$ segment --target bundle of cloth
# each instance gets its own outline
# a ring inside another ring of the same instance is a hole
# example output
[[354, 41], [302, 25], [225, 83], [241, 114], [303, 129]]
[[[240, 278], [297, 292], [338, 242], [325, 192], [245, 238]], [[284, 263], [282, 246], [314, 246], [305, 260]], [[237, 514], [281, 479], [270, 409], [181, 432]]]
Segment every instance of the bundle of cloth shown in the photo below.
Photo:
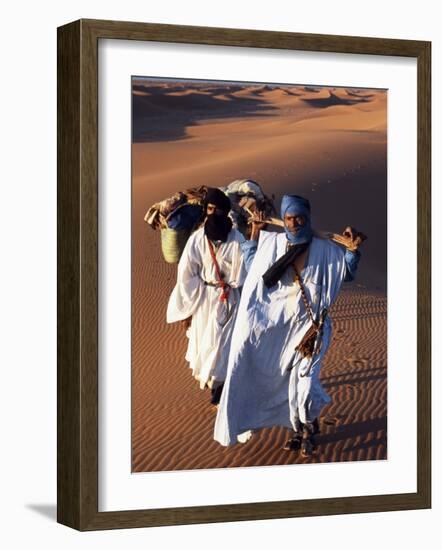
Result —
[[276, 214], [276, 210], [274, 204], [274, 196], [270, 197], [265, 194], [260, 186], [256, 181], [248, 179], [239, 179], [232, 182], [227, 186], [220, 189], [230, 198], [232, 210], [230, 214], [236, 228], [248, 239], [250, 235], [251, 227], [251, 220], [257, 212], [263, 212], [265, 219], [270, 218]]
[[144, 221], [150, 225], [153, 229], [166, 229], [168, 228], [178, 230], [187, 229], [191, 229], [197, 224], [202, 221], [203, 213], [203, 205], [208, 189], [206, 186], [200, 186], [183, 191], [179, 191], [167, 198], [151, 206], [144, 217]]
[[[200, 186], [177, 192], [171, 196], [151, 206], [144, 217], [144, 221], [154, 230], [161, 229], [161, 246], [164, 259], [169, 263], [178, 263], [189, 235], [204, 222], [205, 216], [204, 206], [209, 187], [205, 186]], [[247, 237], [251, 227], [250, 221], [257, 211], [265, 212], [268, 217], [274, 215], [275, 211], [272, 198], [266, 196], [257, 182], [247, 179], [233, 181], [228, 186], [219, 188], [230, 200], [231, 208], [230, 215], [233, 226]]]

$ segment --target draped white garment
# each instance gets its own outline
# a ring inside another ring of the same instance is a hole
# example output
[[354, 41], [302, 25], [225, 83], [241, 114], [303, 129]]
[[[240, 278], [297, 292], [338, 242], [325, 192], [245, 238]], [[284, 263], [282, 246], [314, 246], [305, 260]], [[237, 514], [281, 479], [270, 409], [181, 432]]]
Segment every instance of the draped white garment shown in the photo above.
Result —
[[212, 286], [218, 282], [215, 267], [204, 232], [204, 228], [200, 228], [189, 237], [178, 265], [177, 282], [169, 300], [167, 311], [167, 322], [172, 323], [192, 317], [192, 323], [186, 334], [189, 340], [186, 357], [194, 377], [199, 381], [202, 389], [206, 386], [212, 387], [215, 382], [221, 382], [225, 380], [231, 336], [240, 296], [239, 288], [243, 285], [246, 273], [240, 246], [244, 238], [240, 232], [233, 228], [230, 232], [227, 241], [216, 248], [216, 258], [221, 272], [230, 287], [228, 303], [219, 301], [223, 289]]
[[[324, 325], [322, 345], [319, 353], [312, 359], [303, 358], [295, 349], [311, 324], [302, 297], [299, 284], [294, 282], [294, 271], [290, 268], [273, 288], [266, 289], [261, 275], [279, 258], [286, 253], [286, 235], [261, 231], [257, 250], [244, 285], [231, 345], [227, 376], [215, 423], [214, 438], [224, 446], [235, 444], [239, 435], [251, 430], [278, 425], [297, 428], [300, 422], [311, 422], [318, 416], [324, 405], [330, 401], [319, 380], [321, 364], [331, 339], [331, 322], [328, 316]], [[346, 272], [344, 251], [330, 241], [314, 237], [310, 245], [306, 264], [301, 274], [309, 301], [316, 319], [323, 308], [330, 308], [337, 296]]]

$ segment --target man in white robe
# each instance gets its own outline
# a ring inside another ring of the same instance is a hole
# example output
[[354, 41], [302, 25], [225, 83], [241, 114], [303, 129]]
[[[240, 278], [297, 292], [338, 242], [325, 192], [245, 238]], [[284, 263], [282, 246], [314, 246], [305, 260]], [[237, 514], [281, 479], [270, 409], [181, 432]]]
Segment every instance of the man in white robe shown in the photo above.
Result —
[[[331, 241], [314, 236], [310, 221], [310, 206], [307, 200], [294, 195], [285, 195], [282, 202], [281, 214], [285, 224], [285, 234], [256, 230], [243, 245], [248, 274], [244, 285], [231, 345], [227, 376], [215, 423], [214, 438], [224, 446], [247, 440], [252, 430], [279, 425], [294, 429], [294, 436], [287, 441], [285, 449], [300, 450], [307, 456], [313, 452], [313, 436], [318, 427], [318, 418], [322, 409], [330, 400], [320, 382], [319, 375], [323, 359], [331, 339], [331, 321], [327, 313], [336, 299], [342, 282], [353, 279], [360, 256], [359, 251], [345, 251]], [[305, 356], [305, 349], [299, 347], [314, 324], [320, 327], [319, 333], [312, 341], [314, 346], [311, 356]], [[301, 279], [302, 289], [297, 277]]]
[[186, 357], [194, 377], [198, 380], [201, 388], [209, 387], [212, 391], [212, 404], [218, 404], [226, 374], [231, 337], [240, 297], [240, 291], [247, 273], [243, 261], [243, 257], [240, 245], [244, 240], [242, 234], [234, 228], [228, 215], [230, 208], [230, 199], [219, 189], [209, 189], [205, 202], [207, 216], [204, 225], [189, 237], [178, 265], [177, 282], [168, 302], [167, 323], [183, 321], [187, 329], [188, 345]]

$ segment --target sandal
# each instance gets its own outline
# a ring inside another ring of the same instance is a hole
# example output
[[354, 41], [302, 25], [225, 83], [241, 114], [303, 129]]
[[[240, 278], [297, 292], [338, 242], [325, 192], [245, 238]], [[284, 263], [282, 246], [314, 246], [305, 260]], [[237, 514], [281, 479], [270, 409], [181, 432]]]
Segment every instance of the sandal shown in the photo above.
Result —
[[309, 457], [313, 455], [314, 449], [314, 443], [313, 438], [319, 427], [317, 422], [312, 423], [304, 424], [304, 428], [302, 436], [301, 449], [301, 455], [304, 457]]
[[283, 450], [290, 451], [298, 451], [301, 447], [302, 437], [302, 433], [298, 432], [296, 432], [293, 437], [288, 439], [285, 444], [283, 448]]
[[301, 445], [301, 455], [306, 458], [311, 457], [314, 453], [314, 447], [312, 442], [310, 438], [306, 439], [303, 439]]

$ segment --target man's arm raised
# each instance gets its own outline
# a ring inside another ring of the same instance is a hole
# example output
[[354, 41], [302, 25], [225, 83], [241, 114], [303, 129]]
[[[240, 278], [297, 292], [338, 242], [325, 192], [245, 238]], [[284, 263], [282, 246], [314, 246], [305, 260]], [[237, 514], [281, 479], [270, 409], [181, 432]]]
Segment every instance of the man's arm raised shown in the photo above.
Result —
[[246, 240], [241, 243], [241, 248], [244, 258], [244, 262], [248, 273], [256, 252], [258, 243], [259, 236], [261, 229], [267, 224], [263, 221], [264, 219], [264, 213], [259, 211], [253, 219], [252, 217], [251, 223], [252, 227], [251, 229], [250, 240]]

